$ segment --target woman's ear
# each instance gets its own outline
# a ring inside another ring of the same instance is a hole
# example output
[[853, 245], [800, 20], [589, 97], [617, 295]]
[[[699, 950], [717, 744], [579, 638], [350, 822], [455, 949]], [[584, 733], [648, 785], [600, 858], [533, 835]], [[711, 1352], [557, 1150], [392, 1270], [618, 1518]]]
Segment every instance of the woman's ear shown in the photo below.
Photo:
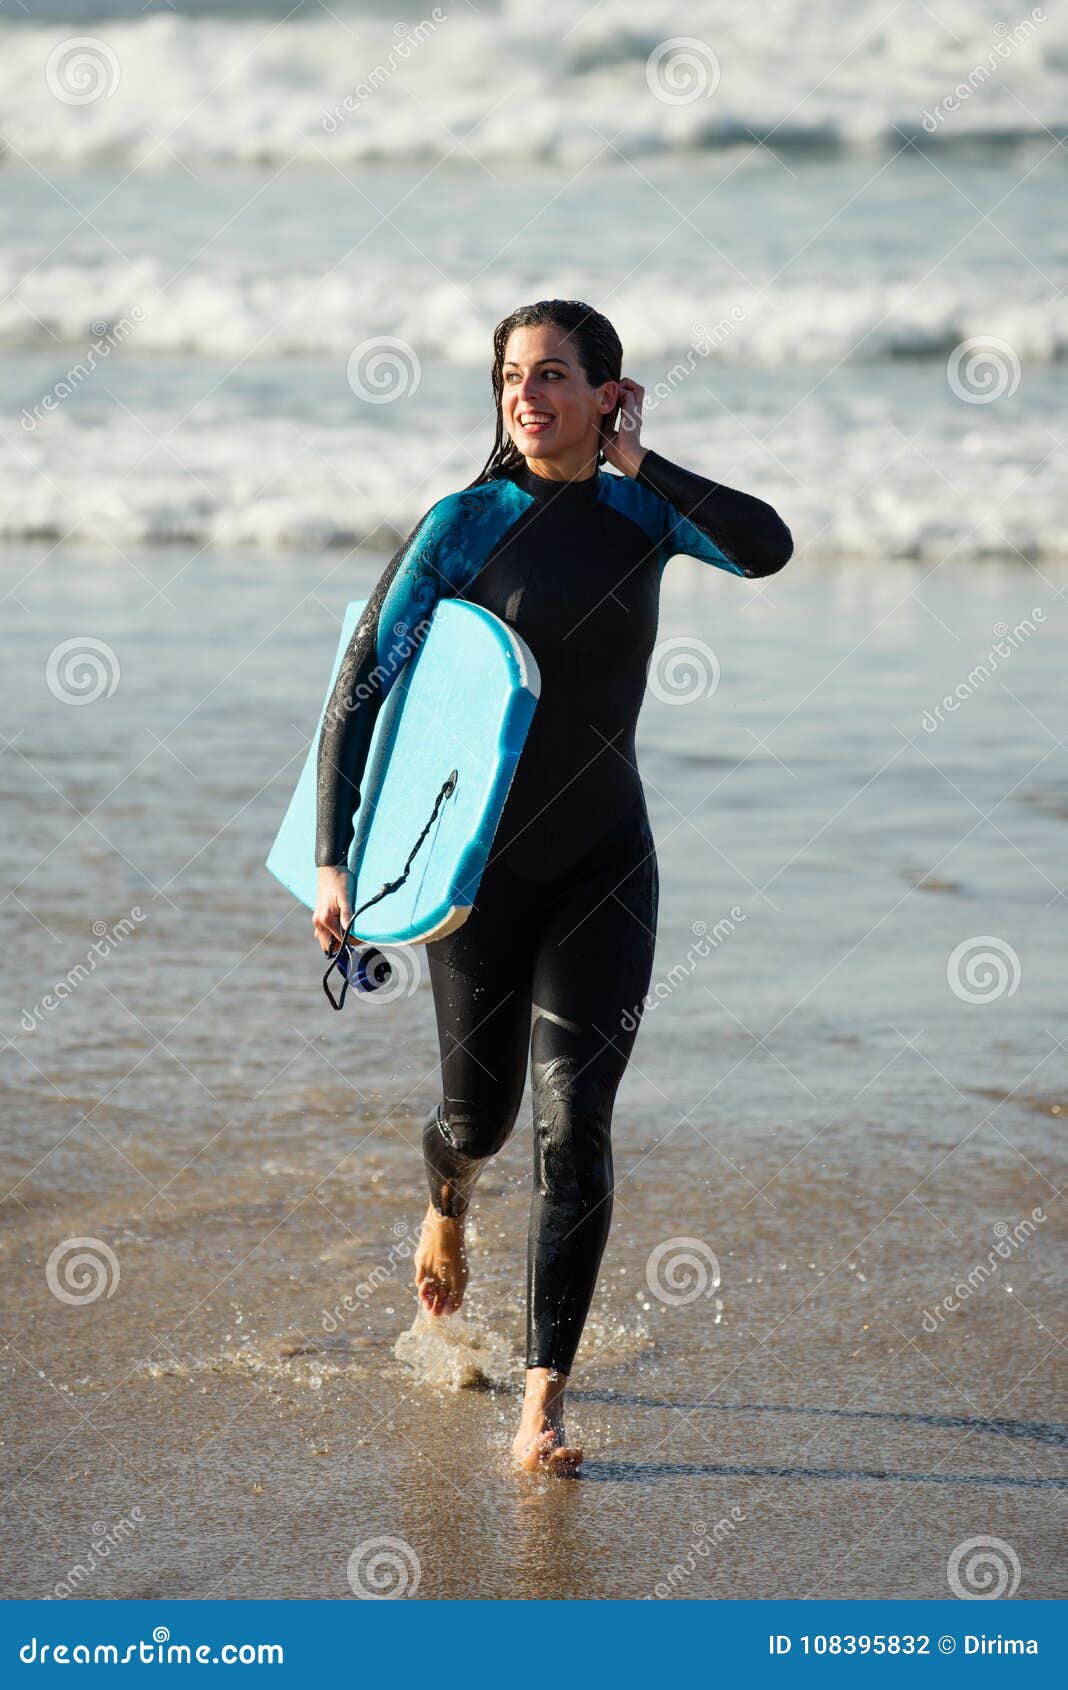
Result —
[[600, 431], [602, 439], [606, 436], [611, 437], [616, 430], [621, 402], [621, 391], [618, 381], [610, 381], [602, 385], [598, 403], [602, 414]]
[[598, 402], [602, 415], [602, 419], [599, 429], [600, 448], [598, 454], [598, 464], [606, 462], [604, 451], [604, 442], [606, 438], [611, 439], [616, 430], [620, 405], [620, 391], [618, 381], [609, 381], [602, 389]]

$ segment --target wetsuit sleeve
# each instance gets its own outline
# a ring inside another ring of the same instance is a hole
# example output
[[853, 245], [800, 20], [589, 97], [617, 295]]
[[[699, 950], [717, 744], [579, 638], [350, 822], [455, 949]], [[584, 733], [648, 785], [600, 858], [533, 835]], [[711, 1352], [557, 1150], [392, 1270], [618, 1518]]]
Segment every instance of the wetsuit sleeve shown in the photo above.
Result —
[[420, 641], [433, 607], [449, 591], [433, 561], [431, 549], [420, 544], [420, 538], [432, 514], [428, 511], [388, 564], [364, 609], [344, 655], [324, 716], [318, 749], [316, 866], [345, 866], [354, 833], [353, 817], [360, 801], [360, 789], [375, 723], [383, 702]]
[[667, 507], [667, 523], [663, 541], [665, 558], [680, 552], [714, 564], [740, 576], [753, 578], [771, 575], [781, 569], [792, 555], [793, 543], [789, 529], [771, 506], [755, 497], [714, 482], [674, 464], [652, 450], [646, 450], [635, 478], [658, 495]]

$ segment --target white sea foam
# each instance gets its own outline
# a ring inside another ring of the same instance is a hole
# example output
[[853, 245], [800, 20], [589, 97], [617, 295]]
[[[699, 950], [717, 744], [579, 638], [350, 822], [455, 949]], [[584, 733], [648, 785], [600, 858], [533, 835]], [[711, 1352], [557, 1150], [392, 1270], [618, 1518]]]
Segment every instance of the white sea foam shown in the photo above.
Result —
[[[75, 263], [58, 260], [27, 269], [22, 254], [0, 252], [0, 342], [17, 347], [83, 346], [105, 326], [140, 313], [128, 338], [131, 351], [249, 360], [291, 356], [334, 357], [342, 368], [354, 345], [378, 334], [407, 340], [419, 358], [483, 369], [487, 363], [487, 332], [504, 301], [532, 296], [540, 276], [506, 264], [473, 284], [426, 279], [413, 289], [410, 255], [379, 258], [363, 249], [327, 275], [297, 268], [277, 271], [204, 259], [190, 268], [143, 254]], [[894, 358], [941, 359], [968, 336], [1003, 338], [1032, 366], [1068, 356], [1068, 298], [1055, 295], [1036, 271], [1007, 294], [1001, 278], [950, 272], [925, 278], [926, 262], [911, 276], [822, 280], [773, 275], [728, 287], [709, 288], [705, 278], [650, 265], [612, 289], [611, 313], [631, 360], [645, 361], [644, 379], [650, 385], [694, 348], [707, 347], [707, 363], [757, 367], [879, 362]], [[598, 297], [598, 279], [590, 275], [588, 297]]]
[[[71, 25], [1, 27], [0, 128], [18, 154], [40, 160], [106, 159], [166, 169], [230, 160], [268, 167], [290, 158], [322, 165], [381, 159], [525, 161], [538, 157], [576, 166], [616, 148], [631, 159], [660, 152], [754, 145], [768, 137], [776, 147], [900, 147], [910, 137], [937, 148], [981, 138], [1029, 137], [1043, 142], [1064, 133], [1062, 76], [1068, 19], [1053, 4], [1005, 21], [999, 0], [940, 0], [937, 6], [886, 7], [882, 0], [843, 0], [817, 7], [801, 0], [742, 6], [731, 0], [692, 0], [683, 17], [671, 0], [618, 0], [610, 7], [576, 8], [564, 0], [506, 0], [501, 9], [479, 13], [446, 4], [411, 10], [408, 23], [359, 13], [290, 19], [163, 15], [85, 23], [119, 69], [111, 94], [82, 104], [60, 105], [45, 81], [49, 53], [71, 37]], [[658, 99], [648, 89], [648, 58], [682, 30], [697, 43], [698, 60], [717, 69], [694, 99]], [[962, 85], [970, 94], [943, 113], [945, 98]], [[924, 115], [940, 114], [929, 132]]]
[[[1049, 153], [1061, 130], [1068, 19], [1055, 8], [1017, 42], [997, 0], [945, 0], [894, 9], [881, 0], [698, 3], [681, 18], [669, 0], [621, 0], [585, 11], [558, 0], [509, 0], [493, 15], [458, 6], [402, 56], [396, 11], [258, 15], [259, 0], [226, 0], [225, 14], [142, 14], [137, 0], [51, 0], [63, 23], [0, 25], [0, 126], [16, 208], [0, 238], [0, 342], [10, 354], [0, 437], [14, 471], [0, 480], [0, 536], [17, 542], [71, 540], [127, 548], [159, 543], [324, 553], [324, 573], [338, 565], [339, 547], [396, 544], [436, 498], [469, 482], [489, 451], [488, 329], [509, 307], [552, 291], [579, 295], [609, 312], [626, 346], [626, 370], [646, 385], [646, 441], [677, 461], [765, 495], [781, 509], [813, 561], [839, 557], [1068, 557], [1057, 370], [1068, 349], [1063, 233], [1045, 210], [1055, 166], [1005, 150], [920, 160], [903, 137], [935, 150], [982, 136], [1030, 134]], [[361, 404], [345, 375], [353, 348], [380, 335], [407, 341], [421, 364], [421, 390], [394, 405]], [[715, 51], [717, 86], [685, 104], [654, 97], [645, 78], [650, 53], [681, 29]], [[47, 86], [48, 53], [77, 32], [102, 41], [120, 69], [110, 94], [66, 104]], [[1009, 347], [1013, 391], [993, 405], [965, 403], [946, 388], [950, 351], [974, 337]], [[751, 138], [774, 130], [775, 147], [820, 143], [839, 159], [773, 158]], [[349, 111], [341, 103], [381, 60], [389, 74]], [[992, 66], [950, 111], [944, 97], [994, 54]], [[590, 147], [603, 148], [603, 167], [580, 171]], [[411, 33], [430, 13], [403, 6]], [[751, 153], [709, 156], [737, 141]]]
[[[393, 549], [435, 499], [473, 479], [491, 443], [490, 421], [448, 416], [386, 429], [367, 421], [329, 427], [280, 417], [234, 416], [220, 404], [177, 424], [169, 412], [114, 413], [90, 427], [62, 409], [28, 436], [9, 424], [5, 439], [19, 472], [0, 479], [0, 537], [12, 540], [75, 540], [127, 548], [156, 543], [319, 552], [370, 542], [380, 550]], [[675, 461], [757, 491], [783, 512], [811, 561], [897, 556], [934, 562], [948, 555], [963, 562], [989, 555], [1068, 558], [1068, 522], [1063, 499], [1068, 453], [1042, 416], [1014, 421], [1008, 440], [989, 415], [994, 407], [911, 407], [896, 418], [883, 397], [864, 393], [806, 396], [779, 432], [756, 412], [714, 410], [684, 390], [675, 413], [656, 417], [656, 447]], [[337, 566], [324, 556], [324, 577]]]

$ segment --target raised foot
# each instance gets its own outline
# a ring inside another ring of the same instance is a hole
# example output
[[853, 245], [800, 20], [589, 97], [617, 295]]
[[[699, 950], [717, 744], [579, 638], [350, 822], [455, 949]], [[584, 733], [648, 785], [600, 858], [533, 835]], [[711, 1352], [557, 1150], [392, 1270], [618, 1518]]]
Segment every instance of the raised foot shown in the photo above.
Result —
[[453, 1313], [461, 1307], [468, 1280], [468, 1269], [464, 1241], [464, 1217], [443, 1217], [430, 1205], [423, 1220], [420, 1241], [415, 1257], [415, 1280], [421, 1305], [432, 1316], [441, 1316]]

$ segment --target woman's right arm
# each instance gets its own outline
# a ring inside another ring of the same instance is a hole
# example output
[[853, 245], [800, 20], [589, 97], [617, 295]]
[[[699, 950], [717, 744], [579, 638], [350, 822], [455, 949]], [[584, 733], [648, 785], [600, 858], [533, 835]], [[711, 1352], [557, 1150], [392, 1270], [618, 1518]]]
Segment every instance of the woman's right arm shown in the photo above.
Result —
[[316, 863], [319, 869], [317, 902], [312, 921], [316, 937], [325, 953], [338, 945], [351, 917], [351, 879], [346, 862], [354, 834], [354, 818], [374, 727], [383, 702], [420, 641], [443, 585], [419, 536], [432, 512], [428, 512], [391, 560], [364, 609], [344, 655], [324, 716], [318, 751]]

